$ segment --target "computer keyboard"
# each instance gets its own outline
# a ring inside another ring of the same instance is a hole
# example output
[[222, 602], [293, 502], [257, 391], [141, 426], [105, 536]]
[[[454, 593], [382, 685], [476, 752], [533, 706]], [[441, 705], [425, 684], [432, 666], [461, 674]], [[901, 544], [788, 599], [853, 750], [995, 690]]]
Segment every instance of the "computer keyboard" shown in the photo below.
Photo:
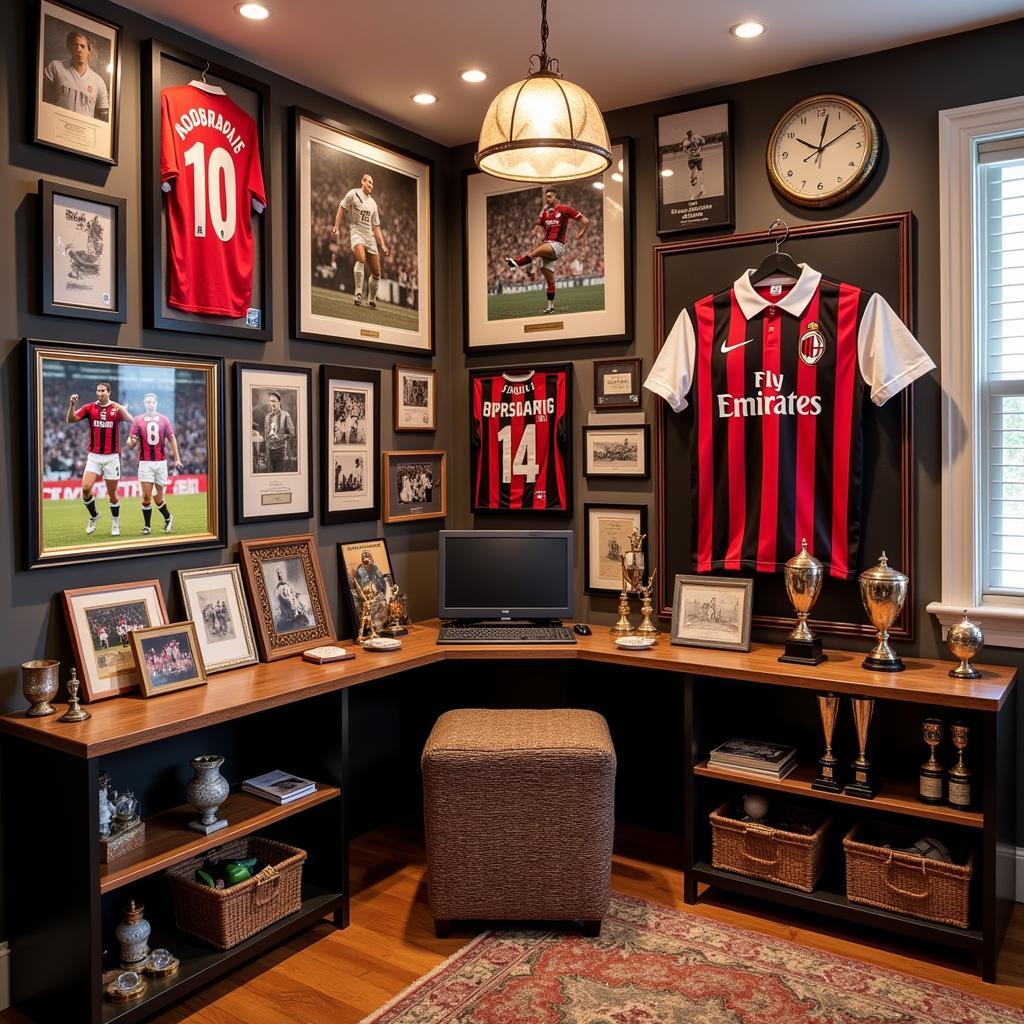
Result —
[[567, 627], [560, 625], [539, 626], [527, 624], [475, 625], [456, 625], [442, 625], [437, 640], [438, 644], [576, 644], [576, 638]]

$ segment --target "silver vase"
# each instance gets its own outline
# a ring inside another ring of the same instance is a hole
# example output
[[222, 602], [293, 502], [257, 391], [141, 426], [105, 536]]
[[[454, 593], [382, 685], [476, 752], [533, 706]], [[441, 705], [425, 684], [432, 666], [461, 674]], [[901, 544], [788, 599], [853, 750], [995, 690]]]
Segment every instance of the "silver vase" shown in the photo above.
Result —
[[194, 777], [188, 784], [186, 793], [188, 801], [200, 814], [200, 818], [189, 823], [190, 828], [208, 835], [226, 827], [228, 823], [226, 819], [218, 819], [217, 812], [229, 795], [230, 789], [228, 782], [218, 771], [224, 762], [224, 757], [217, 755], [201, 755], [190, 760], [189, 764], [194, 772]]

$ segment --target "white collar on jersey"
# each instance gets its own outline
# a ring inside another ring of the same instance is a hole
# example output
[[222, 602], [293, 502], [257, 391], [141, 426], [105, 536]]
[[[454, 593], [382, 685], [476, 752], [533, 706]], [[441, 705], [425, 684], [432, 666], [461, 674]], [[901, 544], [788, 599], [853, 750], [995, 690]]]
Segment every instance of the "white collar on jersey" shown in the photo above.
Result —
[[192, 80], [189, 84], [190, 86], [205, 92], [216, 95], [226, 95], [225, 91], [220, 87], [200, 80]]
[[805, 263], [800, 263], [801, 275], [786, 295], [776, 303], [762, 297], [750, 282], [750, 276], [753, 270], [749, 269], [734, 282], [733, 289], [736, 299], [745, 318], [749, 320], [763, 311], [767, 307], [772, 305], [794, 316], [800, 316], [806, 308], [819, 285], [822, 275]]

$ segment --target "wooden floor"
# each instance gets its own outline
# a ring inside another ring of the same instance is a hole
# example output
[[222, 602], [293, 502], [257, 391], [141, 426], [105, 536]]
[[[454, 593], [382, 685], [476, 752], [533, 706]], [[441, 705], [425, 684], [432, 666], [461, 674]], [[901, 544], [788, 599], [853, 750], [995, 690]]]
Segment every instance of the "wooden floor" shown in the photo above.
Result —
[[[426, 900], [425, 859], [420, 836], [411, 830], [393, 827], [362, 836], [353, 846], [351, 926], [340, 932], [325, 922], [151, 1020], [158, 1024], [354, 1024], [455, 952], [473, 936], [470, 930], [446, 940], [436, 940]], [[959, 966], [954, 952], [915, 949], [918, 959], [905, 955], [909, 947], [894, 941], [890, 947], [878, 932], [826, 932], [817, 918], [775, 914], [765, 905], [757, 916], [749, 914], [749, 905], [715, 892], [688, 910], [703, 916], [940, 982], [1024, 1008], [1024, 906], [1018, 906], [1003, 948], [999, 985], [984, 985], [969, 965]], [[681, 861], [671, 837], [624, 829], [619, 836], [614, 864], [613, 889], [682, 909], [680, 872], [664, 865]], [[1, 1024], [23, 1024], [27, 1018], [11, 1010], [0, 1015]]]

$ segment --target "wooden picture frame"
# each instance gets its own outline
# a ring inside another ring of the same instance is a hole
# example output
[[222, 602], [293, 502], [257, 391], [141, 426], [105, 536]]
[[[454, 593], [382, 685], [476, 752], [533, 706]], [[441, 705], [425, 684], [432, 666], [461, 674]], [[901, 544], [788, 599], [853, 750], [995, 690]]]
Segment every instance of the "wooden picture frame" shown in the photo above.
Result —
[[253, 664], [259, 660], [254, 633], [238, 563], [176, 570], [185, 616], [196, 624], [196, 632], [207, 675]]
[[[646, 504], [604, 503], [588, 503], [584, 503], [584, 592], [594, 595], [620, 594], [624, 586], [622, 574], [621, 555], [629, 551], [628, 538], [634, 528], [646, 537], [648, 530], [648, 509]], [[647, 543], [645, 538], [643, 545], [646, 560]], [[626, 586], [628, 593], [635, 593], [631, 587]]]
[[378, 370], [322, 365], [320, 371], [321, 407], [321, 524], [328, 525], [378, 519], [380, 515], [380, 460], [381, 374]]
[[351, 618], [354, 636], [361, 618], [361, 599], [356, 587], [360, 583], [373, 583], [379, 597], [375, 600], [371, 610], [375, 627], [378, 631], [384, 627], [389, 619], [387, 596], [389, 586], [398, 587], [385, 537], [377, 537], [364, 540], [339, 542], [338, 547], [339, 566], [341, 571], [342, 587], [348, 598], [347, 604]]
[[195, 626], [192, 621], [182, 621], [135, 631], [131, 635], [131, 645], [143, 695], [147, 698], [178, 690], [207, 684], [207, 676]]
[[239, 557], [252, 611], [262, 660], [271, 661], [297, 654], [313, 646], [332, 642], [336, 639], [331, 608], [320, 568], [315, 538], [312, 534], [239, 541]]
[[645, 423], [609, 426], [595, 425], [584, 425], [582, 429], [584, 478], [645, 479], [650, 478], [651, 454], [651, 436], [650, 425]]
[[437, 370], [431, 367], [422, 368], [395, 364], [393, 368], [393, 429], [395, 433], [410, 432], [433, 433], [437, 428]]
[[675, 645], [747, 652], [751, 650], [751, 632], [753, 580], [676, 574], [673, 586], [672, 621], [670, 641]]
[[642, 357], [632, 357], [621, 359], [594, 360], [594, 407], [599, 410], [612, 409], [638, 409], [642, 407]]
[[403, 450], [383, 452], [383, 481], [384, 501], [383, 522], [388, 523], [406, 522], [445, 518], [447, 506], [446, 497], [446, 452], [433, 450]]

